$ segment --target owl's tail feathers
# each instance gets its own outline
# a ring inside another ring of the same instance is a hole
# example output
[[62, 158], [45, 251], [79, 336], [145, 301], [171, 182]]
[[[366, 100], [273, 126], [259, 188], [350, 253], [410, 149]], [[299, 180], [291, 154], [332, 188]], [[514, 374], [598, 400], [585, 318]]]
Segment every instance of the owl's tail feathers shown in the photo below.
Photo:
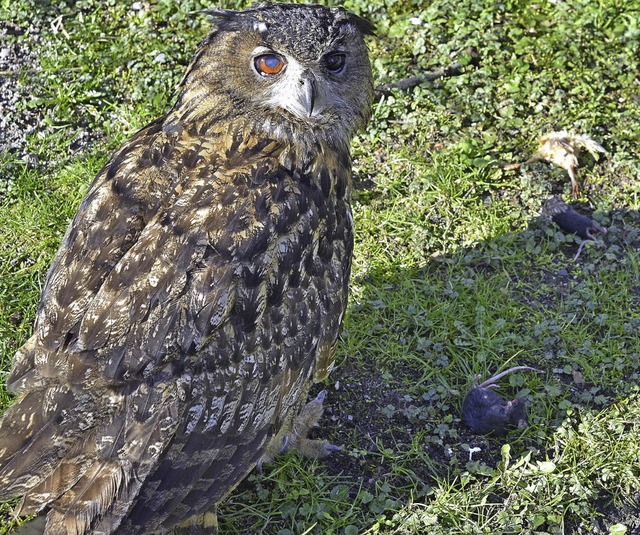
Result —
[[[79, 535], [91, 533], [92, 524], [96, 518], [112, 508], [120, 490], [125, 486], [130, 474], [118, 462], [94, 462], [89, 468], [83, 460], [87, 458], [87, 451], [75, 457], [61, 463], [52, 474], [31, 490], [23, 499], [16, 512], [18, 516], [37, 512], [50, 502], [52, 507], [48, 512], [21, 527], [14, 535], [64, 535], [75, 534]], [[83, 468], [76, 468], [76, 460]]]
[[54, 473], [53, 481], [45, 481], [25, 498], [21, 513], [29, 512], [29, 501], [41, 497], [44, 490], [53, 489], [55, 494], [59, 494], [60, 488], [64, 489], [64, 494], [60, 495], [52, 504], [52, 508], [46, 516], [46, 525], [45, 534], [50, 535], [86, 534], [91, 533], [92, 525], [96, 518], [103, 515], [112, 508], [115, 501], [121, 490], [127, 486], [131, 472], [118, 461], [95, 462], [86, 469], [79, 479], [64, 480], [58, 473], [63, 465], [73, 465], [72, 461], [63, 463]]
[[92, 413], [87, 395], [78, 390], [59, 385], [39, 390], [28, 391], [9, 408], [0, 421], [0, 501], [16, 496], [23, 495], [50, 475], [82, 435], [93, 426], [95, 417]]
[[126, 403], [127, 412], [116, 416], [94, 430], [87, 433], [71, 447], [48, 475], [32, 485], [25, 495], [17, 511], [18, 515], [37, 513], [48, 505], [45, 529], [46, 535], [86, 535], [92, 533], [110, 533], [115, 530], [126, 516], [150, 471], [156, 466], [164, 445], [171, 435], [176, 411], [175, 403], [163, 398], [163, 391], [152, 391], [138, 400], [142, 406], [149, 408], [151, 412], [143, 419], [137, 418], [137, 403]]

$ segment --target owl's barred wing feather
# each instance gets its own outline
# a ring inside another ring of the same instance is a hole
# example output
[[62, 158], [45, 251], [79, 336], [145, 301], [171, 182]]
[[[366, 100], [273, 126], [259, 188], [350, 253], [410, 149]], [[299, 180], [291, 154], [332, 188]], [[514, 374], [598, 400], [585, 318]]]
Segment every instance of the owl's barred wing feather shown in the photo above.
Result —
[[[98, 376], [96, 351], [73, 351], [69, 346], [77, 342], [80, 322], [88, 306], [115, 265], [136, 241], [145, 221], [159, 204], [162, 181], [152, 189], [137, 175], [138, 161], [162, 133], [160, 121], [155, 121], [136, 135], [105, 167], [97, 177], [67, 232], [63, 244], [48, 273], [33, 336], [17, 353], [8, 382], [11, 391], [26, 391], [2, 418], [2, 429], [9, 428], [16, 432], [0, 434], [0, 500], [15, 494], [21, 494], [47, 475], [85, 433], [104, 424], [119, 410], [119, 397], [105, 394], [104, 389], [109, 383]], [[127, 191], [121, 185], [128, 179], [131, 185]]]
[[[71, 445], [89, 429], [94, 422], [94, 414], [84, 416], [83, 412], [86, 402], [81, 391], [72, 390], [62, 385], [48, 387], [43, 391], [30, 391], [9, 408], [2, 420], [3, 433], [0, 437], [0, 499], [6, 499], [14, 495], [23, 494], [39, 480], [39, 474], [47, 474], [63, 457]], [[65, 434], [59, 431], [65, 428], [69, 431]], [[104, 406], [104, 411], [108, 412], [108, 407]]]
[[[179, 414], [177, 396], [168, 396], [160, 389], [142, 389], [133, 398], [146, 398], [149, 410], [144, 413], [131, 399], [124, 415], [113, 419], [108, 426], [100, 430], [102, 440], [92, 436], [76, 446], [77, 454], [70, 456], [57, 467], [51, 475], [25, 497], [25, 506], [30, 498], [33, 503], [33, 509], [24, 512], [36, 512], [46, 497], [37, 492], [55, 490], [59, 496], [54, 502], [55, 507], [49, 514], [47, 520], [47, 533], [59, 534], [92, 532], [92, 524], [95, 518], [107, 513], [113, 526], [118, 525], [115, 520], [125, 515], [132, 499], [138, 495], [142, 483], [150, 471], [156, 464], [165, 444], [175, 429]], [[66, 473], [69, 469], [79, 473], [80, 477], [69, 479]]]
[[[117, 153], [98, 175], [79, 208], [65, 235], [62, 245], [48, 271], [41, 298], [33, 336], [16, 354], [7, 387], [15, 392], [44, 386], [51, 379], [67, 373], [69, 366], [65, 347], [77, 337], [79, 323], [86, 311], [87, 306], [103, 284], [104, 279], [126, 252], [135, 242], [145, 223], [157, 208], [161, 199], [160, 192], [167, 187], [166, 181], [157, 171], [153, 181], [148, 176], [150, 168], [140, 170], [140, 163], [147, 151], [159, 153], [159, 149], [148, 149], [149, 145], [157, 145], [164, 141], [161, 119], [150, 124], [139, 132]], [[48, 358], [40, 357], [43, 352]]]

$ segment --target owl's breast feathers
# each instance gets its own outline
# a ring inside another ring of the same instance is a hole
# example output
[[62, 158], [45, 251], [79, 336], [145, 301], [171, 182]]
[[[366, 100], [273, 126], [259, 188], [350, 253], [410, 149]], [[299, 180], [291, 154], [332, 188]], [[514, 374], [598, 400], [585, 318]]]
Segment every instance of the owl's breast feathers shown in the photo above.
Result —
[[332, 366], [334, 346], [346, 303], [353, 235], [349, 204], [350, 165], [347, 148], [318, 145], [314, 151], [213, 126], [209, 132], [164, 128], [158, 120], [139, 132], [101, 171], [82, 204], [47, 275], [34, 335], [17, 354], [9, 385], [22, 395], [3, 418], [0, 446], [0, 498], [24, 494], [23, 512], [32, 512], [52, 502], [48, 522], [76, 523], [77, 528], [97, 530], [121, 524], [119, 534], [170, 526], [204, 510], [227, 494], [250, 470], [311, 377], [322, 378]]

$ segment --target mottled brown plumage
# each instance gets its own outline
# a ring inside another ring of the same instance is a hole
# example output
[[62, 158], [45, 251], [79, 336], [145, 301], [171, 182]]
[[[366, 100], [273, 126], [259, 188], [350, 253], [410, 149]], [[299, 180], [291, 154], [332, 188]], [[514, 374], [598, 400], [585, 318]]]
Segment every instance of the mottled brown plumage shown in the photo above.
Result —
[[17, 353], [8, 384], [19, 396], [0, 422], [0, 499], [23, 495], [18, 514], [43, 512], [46, 534], [116, 533], [121, 534], [169, 533], [175, 526], [202, 523], [213, 527], [216, 516], [206, 513], [247, 475], [301, 407], [310, 383], [325, 378], [333, 364], [334, 348], [346, 303], [353, 237], [350, 209], [350, 138], [368, 119], [373, 83], [363, 35], [373, 32], [370, 24], [340, 8], [263, 4], [241, 12], [213, 11], [214, 29], [200, 47], [183, 80], [178, 100], [169, 113], [141, 130], [116, 153], [97, 176], [68, 229], [47, 276], [32, 337]]

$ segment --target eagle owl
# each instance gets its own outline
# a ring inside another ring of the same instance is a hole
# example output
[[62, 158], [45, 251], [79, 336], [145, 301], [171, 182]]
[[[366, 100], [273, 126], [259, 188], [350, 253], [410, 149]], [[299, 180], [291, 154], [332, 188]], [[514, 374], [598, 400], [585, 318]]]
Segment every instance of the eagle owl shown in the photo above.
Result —
[[372, 77], [364, 37], [374, 31], [370, 23], [342, 9], [309, 5], [259, 4], [243, 11], [214, 10], [212, 33], [202, 42], [182, 81], [177, 101], [170, 111], [135, 134], [99, 172], [68, 229], [46, 278], [32, 336], [16, 354], [7, 387], [19, 396], [0, 421], [0, 500], [22, 495], [17, 514], [38, 513], [45, 534], [129, 534], [170, 533], [174, 528], [216, 532], [214, 508], [273, 448], [278, 449], [312, 382], [324, 379], [332, 367], [336, 340], [346, 305], [353, 241], [353, 223], [349, 206], [351, 184], [349, 141], [370, 116]]

